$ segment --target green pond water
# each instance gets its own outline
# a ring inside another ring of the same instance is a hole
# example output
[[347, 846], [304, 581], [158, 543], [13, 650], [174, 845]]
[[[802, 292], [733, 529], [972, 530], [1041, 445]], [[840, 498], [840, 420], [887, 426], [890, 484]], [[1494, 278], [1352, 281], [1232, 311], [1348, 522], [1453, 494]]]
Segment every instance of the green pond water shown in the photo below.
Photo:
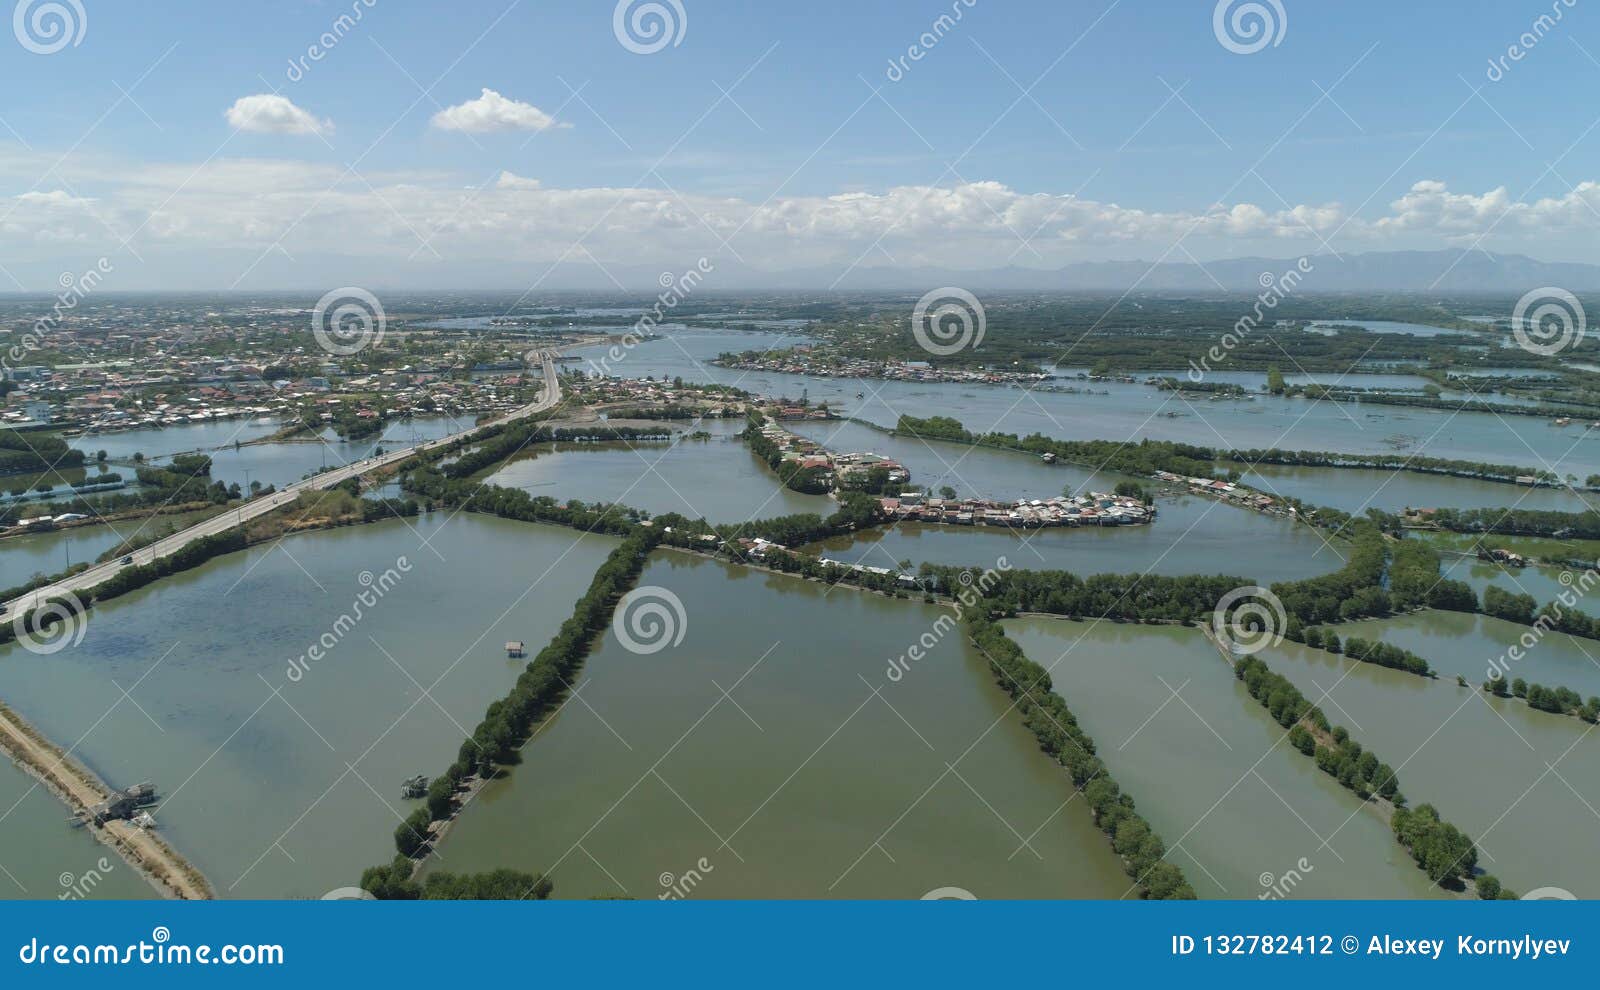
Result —
[[888, 665], [950, 612], [664, 552], [646, 568], [639, 587], [667, 589], [681, 602], [682, 641], [646, 655], [630, 652], [611, 628], [584, 667], [577, 697], [540, 728], [509, 775], [485, 787], [453, 826], [429, 869], [468, 871], [505, 866], [550, 873], [560, 897], [917, 898], [939, 888], [959, 887], [983, 898], [1117, 898], [1130, 884], [1066, 777], [1021, 725], [981, 659], [950, 629], [896, 682], [887, 679]]
[[1552, 885], [1585, 898], [1600, 897], [1600, 860], [1593, 855], [1600, 801], [1600, 743], [1580, 721], [1530, 710], [1521, 700], [1496, 699], [1473, 688], [1458, 687], [1452, 679], [1430, 680], [1286, 643], [1259, 655], [1276, 671], [1291, 679], [1310, 699], [1320, 699], [1327, 716], [1398, 771], [1402, 792], [1412, 804], [1430, 803], [1477, 842], [1480, 866], [1519, 893]]
[[531, 495], [589, 502], [617, 502], [655, 514], [676, 512], [692, 519], [704, 518], [719, 524], [808, 512], [827, 516], [837, 509], [827, 496], [802, 494], [783, 487], [775, 475], [737, 436], [744, 428], [744, 421], [706, 420], [693, 428], [712, 434], [711, 439], [586, 445], [541, 445], [490, 474], [486, 483], [525, 490]]
[[97, 841], [85, 830], [69, 827], [67, 808], [38, 782], [8, 761], [0, 760], [0, 837], [5, 841], [0, 850], [0, 899], [66, 900], [155, 898], [160, 895], [113, 851]]
[[[1344, 624], [1334, 627], [1340, 633], [1381, 640], [1408, 649], [1427, 659], [1442, 679], [1453, 681], [1459, 674], [1475, 688], [1499, 670], [1509, 679], [1521, 678], [1550, 687], [1568, 686], [1584, 697], [1600, 694], [1600, 642], [1552, 632], [1540, 636], [1530, 627], [1487, 616], [1454, 612], [1427, 611], [1388, 618]], [[1515, 645], [1521, 656], [1513, 658], [1509, 651]], [[1584, 727], [1575, 719], [1570, 720], [1571, 727]]]
[[[393, 857], [392, 831], [415, 803], [400, 800], [401, 781], [414, 774], [438, 774], [491, 701], [505, 693], [523, 666], [505, 657], [504, 642], [523, 639], [536, 649], [553, 635], [616, 540], [473, 515], [450, 518], [440, 511], [406, 523], [394, 521], [305, 535], [223, 557], [92, 610], [81, 644], [46, 657], [12, 645], [0, 654], [0, 697], [117, 787], [152, 780], [163, 798], [154, 812], [167, 839], [206, 874], [221, 897], [314, 897], [356, 882], [362, 868]], [[27, 829], [58, 830], [67, 842], [66, 810], [59, 806]], [[352, 622], [358, 594], [388, 588]], [[0, 823], [0, 849], [13, 847], [9, 822]], [[320, 660], [307, 653], [320, 640], [327, 647]]]
[[1168, 845], [1168, 859], [1182, 869], [1203, 898], [1423, 898], [1436, 893], [1375, 812], [1286, 743], [1284, 730], [1253, 700], [1212, 645], [1196, 629], [1022, 618], [1006, 622], [1007, 632], [1032, 660], [1050, 669], [1053, 684], [1096, 743], [1099, 756]]

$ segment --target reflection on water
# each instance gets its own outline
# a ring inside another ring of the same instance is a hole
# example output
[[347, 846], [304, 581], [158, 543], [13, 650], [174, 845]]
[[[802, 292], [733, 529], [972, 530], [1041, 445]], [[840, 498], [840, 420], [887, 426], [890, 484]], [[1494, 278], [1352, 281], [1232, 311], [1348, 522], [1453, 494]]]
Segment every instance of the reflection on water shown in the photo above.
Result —
[[[501, 644], [514, 638], [541, 645], [553, 635], [616, 540], [473, 515], [449, 519], [438, 512], [407, 524], [395, 521], [312, 534], [230, 555], [94, 609], [81, 646], [45, 658], [11, 645], [0, 656], [0, 696], [55, 740], [79, 741], [75, 752], [113, 787], [151, 779], [163, 796], [155, 813], [167, 838], [206, 874], [221, 897], [313, 897], [355, 882], [364, 866], [390, 859], [396, 815], [410, 812], [398, 791], [406, 776], [440, 773], [488, 705], [512, 685], [522, 665], [507, 660]], [[399, 580], [352, 624], [358, 594], [375, 586], [360, 575], [392, 572]], [[296, 678], [287, 671], [320, 643]], [[397, 572], [402, 555], [411, 570]]]
[[741, 420], [705, 420], [693, 429], [713, 434], [710, 439], [698, 440], [683, 437], [673, 442], [640, 442], [576, 446], [538, 445], [486, 478], [489, 484], [521, 489], [535, 496], [548, 496], [560, 501], [617, 502], [658, 515], [674, 511], [692, 519], [704, 518], [719, 524], [805, 512], [830, 515], [837, 507], [827, 496], [801, 494], [782, 487], [776, 476], [737, 436], [746, 424]]
[[1030, 658], [1049, 669], [1055, 687], [1096, 742], [1099, 755], [1169, 847], [1169, 859], [1181, 867], [1201, 898], [1247, 899], [1286, 894], [1297, 898], [1420, 898], [1436, 892], [1372, 810], [1285, 742], [1284, 731], [1249, 695], [1214, 648], [1196, 629], [1025, 618], [1006, 622], [1007, 631]]
[[696, 898], [916, 898], [935, 888], [957, 886], [984, 898], [1116, 898], [1130, 885], [1063, 772], [1044, 756], [992, 681], [985, 663], [955, 632], [944, 636], [896, 682], [886, 681], [886, 667], [948, 612], [665, 552], [651, 562], [639, 583], [669, 588], [681, 601], [687, 618], [683, 643], [649, 655], [630, 654], [609, 631], [584, 667], [580, 705], [569, 704], [525, 747], [523, 763], [484, 790], [453, 827], [435, 869], [473, 870], [507, 866], [552, 874], [557, 897], [624, 895], [644, 899], [667, 895], [675, 879], [696, 868]]
[[1402, 791], [1412, 804], [1430, 803], [1477, 842], [1481, 866], [1517, 892], [1557, 885], [1585, 898], [1600, 897], [1600, 860], [1593, 855], [1596, 820], [1594, 809], [1600, 805], [1600, 760], [1582, 722], [1530, 710], [1521, 700], [1497, 699], [1447, 678], [1433, 681], [1286, 643], [1261, 655], [1274, 670], [1288, 677], [1311, 699], [1330, 692], [1323, 706], [1332, 720], [1346, 724], [1354, 738], [1398, 770]]

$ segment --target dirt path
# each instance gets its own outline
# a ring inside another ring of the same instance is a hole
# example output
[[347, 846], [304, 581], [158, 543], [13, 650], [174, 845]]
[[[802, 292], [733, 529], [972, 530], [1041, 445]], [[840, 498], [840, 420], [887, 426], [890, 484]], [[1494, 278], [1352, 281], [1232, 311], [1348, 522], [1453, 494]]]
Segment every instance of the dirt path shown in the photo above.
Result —
[[[111, 790], [83, 765], [74, 760], [8, 708], [0, 704], [0, 744], [13, 760], [79, 814], [110, 797]], [[193, 900], [211, 899], [213, 894], [206, 878], [157, 835], [125, 821], [111, 821], [103, 827], [85, 826], [99, 840], [112, 848], [168, 897]]]

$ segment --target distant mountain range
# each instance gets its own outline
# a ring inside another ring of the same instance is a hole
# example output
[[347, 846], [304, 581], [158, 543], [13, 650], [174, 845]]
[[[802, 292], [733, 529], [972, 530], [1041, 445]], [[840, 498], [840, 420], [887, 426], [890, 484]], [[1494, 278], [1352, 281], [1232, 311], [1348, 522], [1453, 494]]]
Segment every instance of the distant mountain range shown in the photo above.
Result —
[[[776, 272], [762, 271], [723, 258], [703, 281], [707, 291], [775, 290], [920, 291], [950, 285], [972, 290], [1239, 293], [1261, 292], [1263, 272], [1278, 278], [1295, 267], [1300, 259], [1251, 257], [1194, 263], [1128, 261], [1082, 262], [1051, 270], [1011, 267], [983, 270], [974, 269], [857, 267], [842, 274], [839, 268], [819, 267]], [[1358, 292], [1439, 293], [1521, 293], [1544, 286], [1557, 286], [1575, 292], [1600, 291], [1600, 265], [1539, 261], [1522, 255], [1488, 255], [1479, 251], [1443, 250], [1311, 255], [1298, 291], [1308, 294]], [[615, 290], [617, 284], [592, 265], [560, 265], [540, 283], [549, 289]], [[608, 266], [611, 275], [629, 290], [657, 292], [662, 269], [639, 266]]]
[[[491, 259], [448, 259], [376, 260], [313, 252], [288, 258], [218, 250], [197, 263], [171, 268], [153, 259], [149, 265], [130, 262], [102, 290], [201, 291], [232, 285], [242, 270], [252, 273], [239, 290], [321, 292], [319, 278], [384, 292], [474, 291], [515, 292], [531, 285], [533, 294], [569, 291], [656, 295], [665, 271], [681, 277], [698, 259], [688, 258], [647, 265], [582, 262], [545, 263]], [[918, 295], [936, 287], [955, 286], [973, 291], [1246, 294], [1260, 293], [1263, 272], [1279, 277], [1294, 268], [1300, 259], [1252, 257], [1201, 262], [1084, 261], [1055, 269], [1012, 267], [981, 269], [818, 266], [775, 271], [753, 268], [725, 255], [711, 258], [714, 267], [696, 291], [707, 294], [767, 290], [813, 293], [866, 291]], [[1536, 288], [1555, 286], [1579, 293], [1600, 292], [1600, 265], [1540, 261], [1524, 256], [1453, 250], [1313, 254], [1297, 292], [1303, 295], [1364, 292], [1444, 294], [1487, 293], [1516, 296]], [[52, 262], [20, 274], [25, 283], [53, 287], [61, 269]]]
[[[767, 275], [740, 272], [736, 278], [754, 288], [814, 288], [838, 282], [836, 288], [846, 291], [904, 289], [953, 285], [973, 290], [1014, 290], [1190, 292], [1260, 292], [1263, 272], [1278, 277], [1296, 267], [1299, 258], [1276, 259], [1253, 257], [1196, 263], [1084, 262], [1049, 271], [1014, 267], [981, 271], [937, 269], [901, 270], [859, 267], [840, 278], [838, 272], [823, 269]], [[1523, 292], [1543, 286], [1558, 286], [1575, 292], [1600, 290], [1600, 266], [1576, 263], [1549, 263], [1518, 255], [1489, 256], [1477, 251], [1440, 250], [1309, 256], [1310, 273], [1304, 275], [1299, 290], [1306, 293], [1374, 291], [1395, 292]], [[714, 276], [718, 288], [724, 287], [721, 278]]]

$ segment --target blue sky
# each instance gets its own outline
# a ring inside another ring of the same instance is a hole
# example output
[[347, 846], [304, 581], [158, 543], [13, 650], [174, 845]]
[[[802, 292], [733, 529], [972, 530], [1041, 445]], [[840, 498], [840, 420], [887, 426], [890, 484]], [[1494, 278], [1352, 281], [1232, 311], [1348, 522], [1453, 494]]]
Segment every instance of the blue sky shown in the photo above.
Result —
[[[711, 251], [757, 269], [865, 266], [1054, 267], [1068, 262], [1474, 246], [1556, 260], [1600, 261], [1600, 136], [1592, 94], [1600, 84], [1600, 16], [1578, 0], [1260, 1], [1279, 43], [1242, 55], [1218, 40], [1212, 0], [956, 0], [783, 4], [680, 0], [679, 43], [645, 55], [630, 51], [614, 33], [613, 2], [344, 0], [211, 3], [80, 0], [79, 43], [41, 55], [6, 37], [0, 53], [0, 266], [0, 289], [48, 286], [59, 272], [116, 252], [131, 285], [169, 288], [304, 287], [330, 264], [425, 285], [516, 285], [552, 262], [674, 268]], [[1488, 64], [1531, 31], [1536, 44], [1491, 81]], [[342, 35], [320, 61], [304, 57], [327, 31]], [[936, 42], [914, 61], [907, 49], [931, 32]], [[48, 0], [3, 0], [27, 14]]]

